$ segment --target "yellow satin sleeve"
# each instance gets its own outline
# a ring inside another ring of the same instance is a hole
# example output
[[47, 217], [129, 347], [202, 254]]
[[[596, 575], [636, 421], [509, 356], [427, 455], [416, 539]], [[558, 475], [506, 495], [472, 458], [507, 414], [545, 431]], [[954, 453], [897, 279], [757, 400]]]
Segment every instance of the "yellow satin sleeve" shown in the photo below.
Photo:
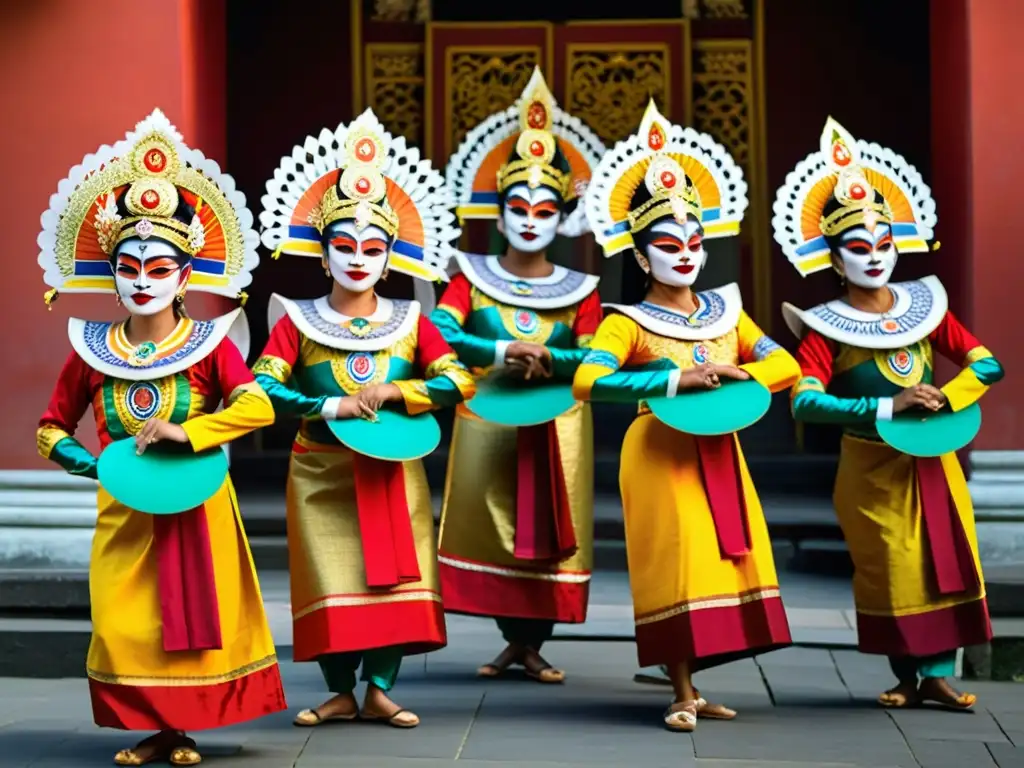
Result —
[[194, 450], [198, 452], [227, 443], [235, 439], [274, 422], [274, 409], [267, 395], [256, 382], [249, 382], [236, 388], [229, 397], [226, 406], [222, 411], [193, 418], [183, 423], [182, 426]]
[[635, 322], [621, 314], [611, 314], [602, 320], [589, 346], [589, 350], [575, 373], [573, 381], [573, 395], [576, 400], [585, 401], [590, 399], [594, 383], [600, 378], [618, 369], [635, 354], [642, 343], [642, 332]]
[[978, 346], [969, 352], [964, 361], [965, 367], [941, 389], [953, 412], [959, 411], [977, 402], [987, 391], [991, 385], [1002, 379], [1003, 369], [992, 353], [985, 346]]
[[750, 374], [753, 379], [774, 393], [790, 389], [801, 377], [800, 366], [792, 355], [766, 335], [745, 312], [741, 312], [737, 328], [740, 368]]

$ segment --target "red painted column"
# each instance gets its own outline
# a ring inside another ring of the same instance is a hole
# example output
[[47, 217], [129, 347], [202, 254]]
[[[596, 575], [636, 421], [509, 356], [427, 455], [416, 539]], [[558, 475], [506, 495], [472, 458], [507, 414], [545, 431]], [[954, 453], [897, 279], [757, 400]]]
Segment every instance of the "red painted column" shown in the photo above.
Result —
[[[225, 159], [224, 5], [222, 0], [169, 0], [141, 3], [136, 0], [106, 0], [100, 4], [69, 0], [53, 0], [43, 3], [0, 3], [0, 89], [5, 95], [5, 118], [0, 125], [0, 179], [0, 208], [4, 213], [4, 256], [0, 263], [3, 280], [3, 308], [0, 336], [4, 358], [0, 389], [3, 417], [0, 421], [0, 470], [50, 467], [36, 456], [34, 431], [69, 347], [66, 336], [67, 317], [115, 318], [121, 315], [112, 297], [64, 295], [48, 313], [43, 303], [42, 270], [37, 266], [39, 219], [60, 179], [89, 152], [117, 140], [156, 107], [160, 107], [183, 134], [186, 142], [222, 163]], [[210, 317], [224, 308], [219, 299], [195, 295], [188, 301], [191, 312]], [[79, 432], [87, 445], [96, 448], [91, 419]]]
[[969, 108], [961, 118], [969, 121], [970, 149], [969, 171], [970, 249], [969, 276], [972, 330], [998, 357], [1007, 371], [1007, 381], [993, 389], [984, 399], [984, 426], [974, 448], [982, 450], [1024, 450], [1024, 391], [1020, 377], [1024, 371], [1024, 346], [1021, 342], [1020, 306], [1024, 295], [1024, 261], [1021, 257], [1021, 185], [1024, 178], [1024, 153], [1021, 149], [1021, 132], [1024, 125], [1024, 92], [1016, 85], [1024, 81], [1024, 52], [1020, 40], [1020, 30], [1024, 28], [1024, 5], [1014, 0], [969, 0], [966, 27], [969, 38]]

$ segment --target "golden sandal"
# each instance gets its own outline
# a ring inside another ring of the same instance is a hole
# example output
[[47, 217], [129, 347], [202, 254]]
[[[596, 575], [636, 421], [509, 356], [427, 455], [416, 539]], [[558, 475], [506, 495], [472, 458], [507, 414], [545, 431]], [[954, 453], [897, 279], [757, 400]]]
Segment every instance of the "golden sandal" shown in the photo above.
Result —
[[166, 752], [157, 753], [148, 759], [144, 759], [137, 754], [134, 749], [125, 749], [120, 751], [114, 756], [113, 761], [117, 766], [141, 766], [167, 758]]
[[920, 698], [916, 693], [911, 695], [895, 689], [892, 689], [881, 694], [877, 700], [880, 705], [887, 708], [898, 709], [911, 708], [919, 706], [921, 702]]
[[323, 717], [318, 714], [316, 710], [310, 709], [306, 709], [299, 712], [293, 721], [293, 725], [300, 727], [315, 727], [330, 722], [350, 722], [359, 718], [359, 712], [340, 714]]
[[677, 702], [671, 705], [666, 711], [663, 716], [664, 723], [667, 729], [679, 732], [693, 732], [697, 724], [697, 700], [683, 702]]
[[543, 684], [554, 684], [563, 683], [566, 677], [564, 671], [556, 669], [549, 664], [536, 670], [526, 669], [525, 672], [527, 677]]
[[179, 747], [172, 750], [168, 760], [171, 765], [176, 766], [192, 766], [197, 765], [202, 762], [202, 756], [194, 749], [190, 747]]
[[[383, 723], [395, 728], [408, 729], [417, 727], [420, 723], [420, 719], [415, 713], [403, 708], [396, 711], [389, 716], [367, 714], [365, 710], [360, 714], [361, 719], [366, 722]], [[411, 718], [401, 719], [401, 715], [407, 715]]]

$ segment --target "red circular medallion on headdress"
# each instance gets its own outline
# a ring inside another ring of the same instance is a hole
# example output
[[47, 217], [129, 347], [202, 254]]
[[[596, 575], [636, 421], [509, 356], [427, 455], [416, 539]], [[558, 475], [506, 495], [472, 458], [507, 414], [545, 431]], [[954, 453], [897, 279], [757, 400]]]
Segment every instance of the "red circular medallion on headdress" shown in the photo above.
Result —
[[663, 171], [661, 174], [660, 179], [662, 186], [667, 189], [670, 189], [674, 187], [676, 183], [676, 176], [670, 171]]
[[160, 205], [160, 196], [155, 190], [149, 189], [142, 193], [140, 200], [142, 206], [149, 210], [152, 210], [156, 208]]
[[535, 129], [543, 129], [547, 122], [547, 111], [544, 105], [538, 101], [532, 102], [527, 112], [527, 122], [529, 127]]
[[661, 150], [665, 143], [665, 134], [659, 125], [656, 124], [651, 126], [648, 137], [648, 144], [649, 148], [655, 151]]
[[376, 147], [373, 141], [368, 137], [363, 137], [356, 143], [355, 150], [356, 157], [363, 162], [371, 162], [374, 158], [376, 154]]
[[529, 150], [532, 155], [538, 157], [544, 155], [544, 146], [539, 140], [535, 140], [530, 143]]
[[865, 198], [867, 193], [863, 185], [855, 181], [849, 188], [849, 197], [853, 200], [861, 200]]
[[153, 173], [161, 173], [165, 168], [167, 163], [167, 159], [164, 153], [158, 149], [151, 149], [146, 153], [143, 161], [146, 169]]
[[360, 177], [354, 182], [354, 187], [357, 192], [361, 194], [367, 194], [371, 188], [371, 183], [369, 179], [365, 177]]
[[842, 141], [838, 141], [833, 144], [832, 151], [833, 160], [837, 166], [844, 167], [850, 163], [852, 158], [852, 155], [848, 147]]

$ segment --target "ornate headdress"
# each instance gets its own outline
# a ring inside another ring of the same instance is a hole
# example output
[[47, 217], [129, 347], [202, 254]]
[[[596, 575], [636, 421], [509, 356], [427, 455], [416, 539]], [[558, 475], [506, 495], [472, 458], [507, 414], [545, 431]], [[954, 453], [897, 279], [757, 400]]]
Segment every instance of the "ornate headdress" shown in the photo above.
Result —
[[[158, 108], [122, 140], [85, 157], [58, 186], [42, 219], [43, 228], [37, 240], [41, 250], [38, 260], [50, 289], [45, 296], [48, 304], [61, 292], [102, 293], [116, 291], [110, 259], [118, 244], [129, 238], [160, 238], [193, 258], [189, 288], [236, 298], [243, 297], [242, 289], [251, 283], [251, 272], [258, 264], [258, 236], [253, 227], [253, 217], [232, 177], [222, 172], [217, 163], [183, 144], [181, 135]], [[196, 211], [188, 224], [174, 217], [182, 200]]]
[[[689, 128], [672, 124], [659, 113], [652, 99], [647, 108], [637, 133], [619, 143], [602, 158], [587, 192], [585, 203], [587, 217], [599, 243], [603, 246], [606, 256], [611, 256], [634, 247], [633, 236], [658, 219], [669, 215], [681, 222], [690, 213], [702, 223], [705, 238], [719, 238], [738, 234], [740, 222], [748, 204], [742, 172], [726, 149], [708, 135]], [[635, 193], [642, 183], [646, 186], [651, 198], [633, 210], [631, 205]]]
[[307, 136], [303, 144], [284, 157], [266, 187], [260, 221], [264, 228], [261, 241], [277, 255], [282, 253], [323, 258], [322, 234], [327, 226], [342, 219], [353, 219], [357, 227], [378, 226], [394, 239], [388, 263], [394, 269], [424, 280], [447, 280], [446, 267], [460, 233], [450, 209], [454, 204], [442, 177], [414, 147], [407, 147], [403, 136], [393, 137], [383, 128], [370, 108], [348, 125], [340, 124], [334, 132], [324, 128], [317, 137]]
[[[831, 267], [831, 254], [826, 238], [871, 219], [890, 224], [894, 241], [900, 253], [926, 252], [936, 223], [935, 203], [919, 172], [901, 156], [877, 144], [856, 140], [837, 122], [829, 117], [821, 134], [819, 150], [802, 161], [788, 175], [776, 198], [772, 223], [775, 238], [790, 261], [803, 276]], [[839, 206], [827, 215], [823, 213], [833, 199]], [[880, 202], [876, 200], [876, 191], [882, 197]]]
[[[500, 194], [514, 184], [526, 183], [532, 187], [544, 185], [558, 191], [566, 202], [578, 196], [585, 187], [605, 149], [599, 137], [578, 119], [567, 114], [557, 106], [539, 68], [535, 69], [517, 104], [490, 116], [469, 132], [448, 163], [446, 177], [455, 194], [459, 219], [496, 219], [500, 214], [498, 202]], [[558, 149], [569, 165], [568, 172], [552, 164]], [[561, 233], [569, 235], [580, 233], [562, 228]]]

